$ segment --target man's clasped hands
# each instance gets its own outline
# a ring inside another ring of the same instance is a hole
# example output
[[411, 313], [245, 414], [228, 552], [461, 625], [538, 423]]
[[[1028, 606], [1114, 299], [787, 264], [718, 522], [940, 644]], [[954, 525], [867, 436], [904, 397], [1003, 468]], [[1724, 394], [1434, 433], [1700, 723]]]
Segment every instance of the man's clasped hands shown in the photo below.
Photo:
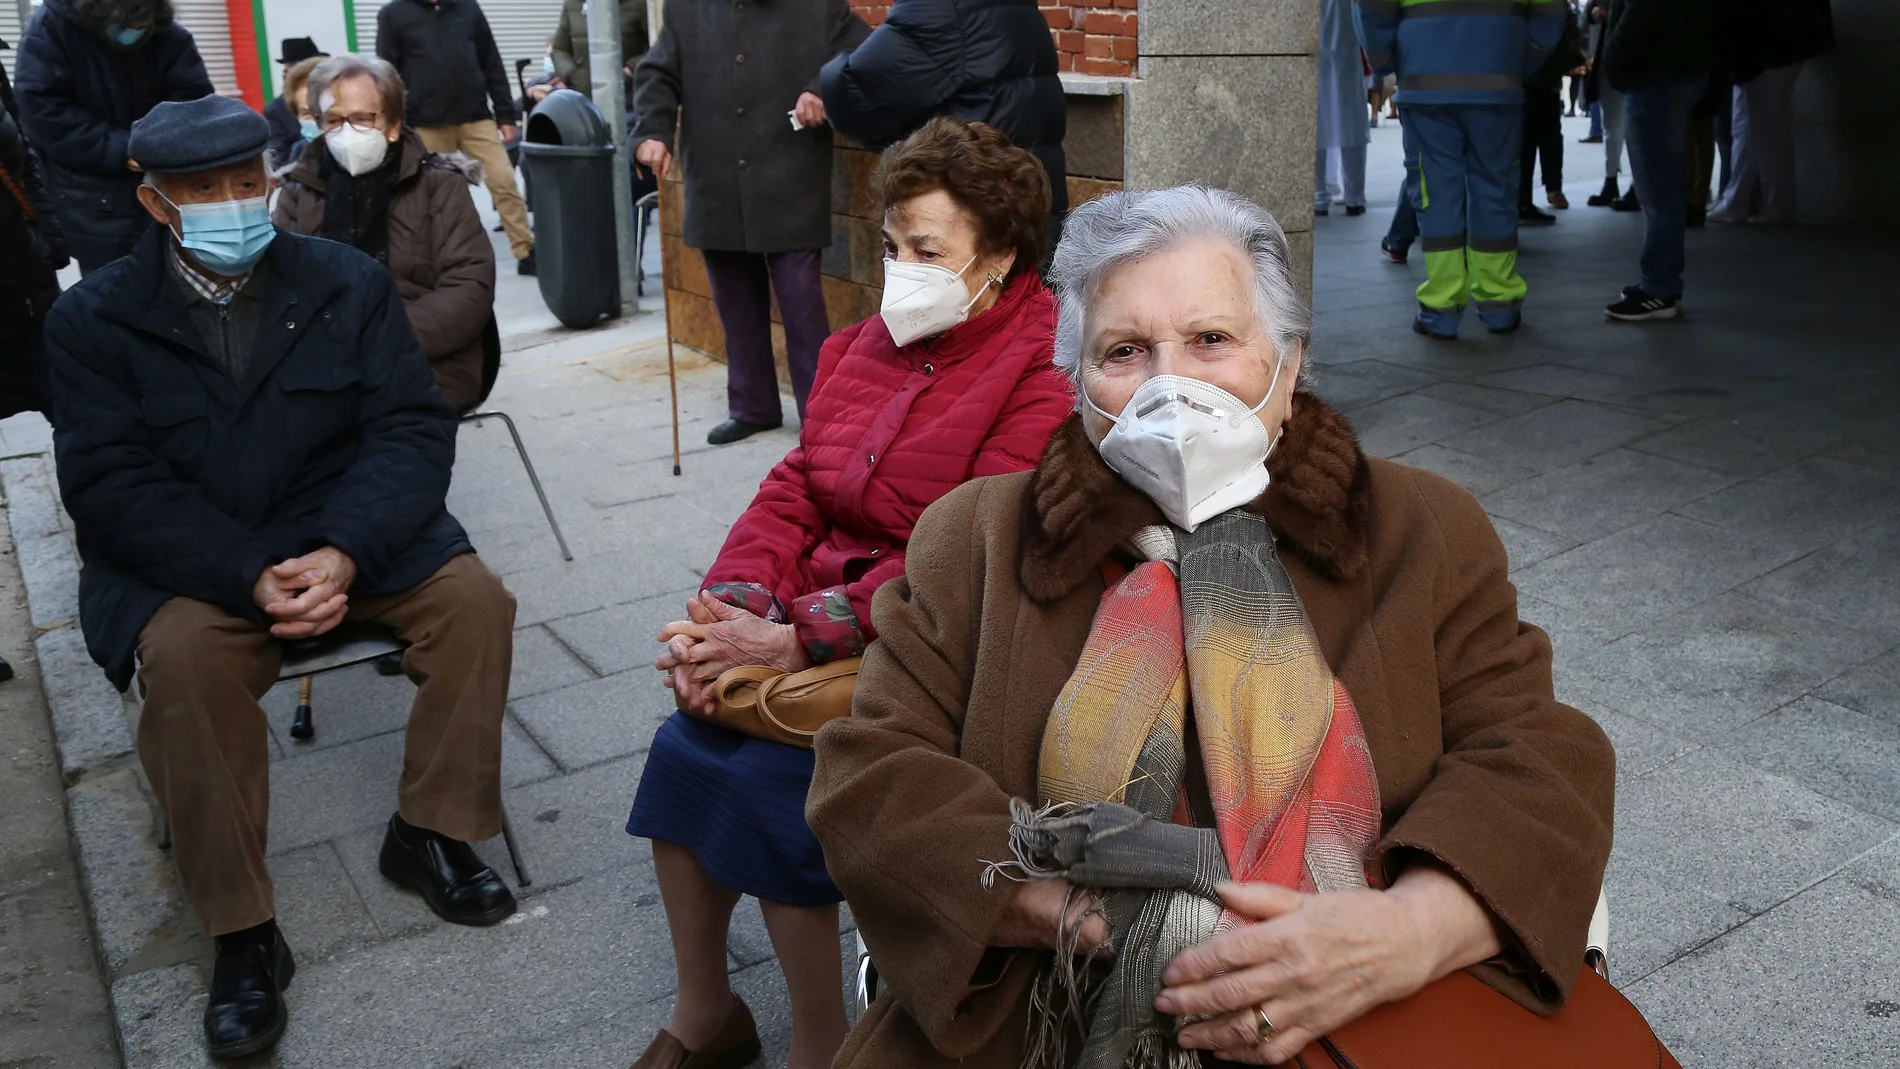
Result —
[[316, 637], [330, 631], [344, 620], [348, 605], [348, 591], [357, 574], [355, 562], [341, 550], [328, 546], [263, 569], [253, 588], [254, 601], [273, 621], [270, 631], [273, 637], [291, 640]]

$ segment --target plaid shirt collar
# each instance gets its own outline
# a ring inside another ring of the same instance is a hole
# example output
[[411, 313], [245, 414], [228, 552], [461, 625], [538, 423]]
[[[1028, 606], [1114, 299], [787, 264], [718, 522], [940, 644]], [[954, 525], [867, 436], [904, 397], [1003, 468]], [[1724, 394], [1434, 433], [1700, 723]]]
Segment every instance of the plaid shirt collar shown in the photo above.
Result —
[[214, 304], [222, 306], [228, 304], [236, 294], [249, 280], [255, 268], [248, 270], [242, 275], [228, 281], [219, 281], [207, 277], [185, 260], [175, 239], [169, 246], [172, 269], [179, 279], [199, 295]]

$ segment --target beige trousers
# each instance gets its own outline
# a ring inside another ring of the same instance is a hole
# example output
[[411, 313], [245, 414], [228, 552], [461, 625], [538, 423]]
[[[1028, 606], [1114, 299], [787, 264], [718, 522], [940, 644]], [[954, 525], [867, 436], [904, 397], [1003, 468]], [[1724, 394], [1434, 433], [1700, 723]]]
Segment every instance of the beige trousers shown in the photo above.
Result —
[[[282, 652], [265, 624], [237, 617], [201, 601], [175, 597], [162, 606], [141, 633], [139, 678], [144, 692], [137, 742], [139, 757], [171, 828], [175, 861], [184, 890], [207, 937], [260, 924], [277, 915], [267, 861], [270, 749], [265, 715], [257, 700], [276, 682]], [[479, 841], [498, 834], [501, 826], [500, 772], [502, 722], [511, 668], [514, 598], [473, 553], [456, 557], [416, 587], [390, 595], [351, 598], [348, 619], [381, 622], [410, 643], [402, 667], [419, 688], [408, 720], [397, 808], [407, 822], [464, 841]]]
[[486, 119], [452, 126], [415, 127], [427, 150], [439, 153], [461, 151], [482, 164], [486, 184], [491, 194], [509, 240], [512, 254], [518, 260], [528, 256], [534, 249], [534, 237], [531, 231], [525, 203], [517, 189], [514, 172], [502, 143], [497, 125], [493, 120]]

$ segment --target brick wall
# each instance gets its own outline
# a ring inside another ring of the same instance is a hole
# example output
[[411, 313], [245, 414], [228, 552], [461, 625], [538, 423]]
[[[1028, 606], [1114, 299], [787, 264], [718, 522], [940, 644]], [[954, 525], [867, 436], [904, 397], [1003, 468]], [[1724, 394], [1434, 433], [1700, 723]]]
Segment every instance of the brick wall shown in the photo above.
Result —
[[[1060, 70], [1095, 75], [1128, 76], [1133, 74], [1137, 50], [1137, 0], [1043, 0], [1041, 9], [1057, 46]], [[855, 4], [852, 9], [873, 26], [882, 24], [890, 4]]]

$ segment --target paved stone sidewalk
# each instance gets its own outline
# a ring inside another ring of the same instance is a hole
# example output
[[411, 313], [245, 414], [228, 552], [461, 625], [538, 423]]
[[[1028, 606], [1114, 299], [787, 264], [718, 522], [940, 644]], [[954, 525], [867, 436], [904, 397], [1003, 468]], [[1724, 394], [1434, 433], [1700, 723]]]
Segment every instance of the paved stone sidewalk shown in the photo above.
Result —
[[[1617, 844], [1610, 871], [1613, 972], [1690, 1067], [1900, 1064], [1900, 514], [1900, 377], [1878, 302], [1887, 243], [1870, 235], [1752, 227], [1691, 233], [1688, 318], [1649, 326], [1606, 325], [1599, 310], [1633, 275], [1641, 219], [1581, 208], [1596, 156], [1584, 154], [1558, 226], [1524, 234], [1522, 266], [1533, 287], [1523, 332], [1440, 345], [1410, 333], [1411, 293], [1423, 272], [1375, 258], [1384, 212], [1319, 220], [1315, 291], [1319, 391], [1353, 416], [1367, 449], [1441, 471], [1479, 494], [1509, 548], [1526, 615], [1556, 640], [1559, 694], [1602, 721], [1620, 750]], [[271, 1065], [624, 1067], [666, 1016], [672, 963], [647, 849], [621, 831], [650, 736], [671, 705], [650, 667], [657, 628], [675, 615], [762, 475], [795, 442], [792, 428], [714, 451], [702, 439], [723, 411], [723, 368], [682, 364], [684, 476], [672, 478], [664, 348], [651, 317], [510, 352], [494, 403], [518, 418], [578, 559], [562, 562], [501, 427], [465, 428], [450, 503], [521, 605], [504, 766], [507, 800], [535, 878], [517, 918], [493, 931], [446, 927], [374, 873], [374, 850], [393, 799], [408, 684], [354, 668], [318, 680], [316, 741], [288, 739], [292, 693], [273, 692], [272, 862], [285, 926], [300, 958], [290, 1033]], [[129, 1066], [202, 1066], [197, 1024], [207, 949], [181, 905], [129, 752], [128, 709], [83, 662], [72, 629], [72, 552], [40, 458], [0, 462], [68, 781], [68, 804]], [[787, 1013], [757, 908], [746, 905], [735, 928], [732, 970], [764, 1028], [769, 1064], [783, 1064]], [[1397, 130], [1374, 131], [1374, 190], [1397, 187]], [[499, 842], [482, 849], [505, 872]]]

